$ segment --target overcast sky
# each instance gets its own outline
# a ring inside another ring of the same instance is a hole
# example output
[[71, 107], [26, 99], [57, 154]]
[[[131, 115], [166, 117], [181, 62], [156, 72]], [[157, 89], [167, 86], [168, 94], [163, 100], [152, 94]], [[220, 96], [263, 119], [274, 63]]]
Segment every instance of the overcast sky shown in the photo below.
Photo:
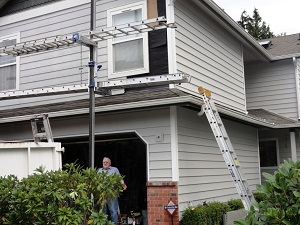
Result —
[[291, 34], [300, 33], [300, 0], [213, 0], [220, 8], [224, 9], [229, 16], [236, 21], [240, 20], [241, 13], [246, 10], [248, 15], [252, 16], [254, 8], [255, 6], [258, 10], [259, 14], [266, 23], [266, 24], [270, 26], [271, 31], [276, 35], [286, 32], [286, 34]]

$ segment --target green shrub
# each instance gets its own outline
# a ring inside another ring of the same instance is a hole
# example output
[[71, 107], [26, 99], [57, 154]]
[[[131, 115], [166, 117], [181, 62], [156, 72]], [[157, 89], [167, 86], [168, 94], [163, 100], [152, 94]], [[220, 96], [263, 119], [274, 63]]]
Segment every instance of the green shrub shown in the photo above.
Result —
[[10, 208], [9, 201], [10, 200], [12, 195], [12, 191], [18, 183], [18, 181], [17, 177], [13, 175], [10, 175], [6, 177], [1, 177], [0, 175], [0, 224], [2, 224], [3, 220], [7, 217], [7, 213], [8, 213]]
[[266, 183], [263, 185], [258, 185], [257, 190], [265, 195], [265, 199], [251, 207], [251, 208], [245, 220], [235, 222], [235, 224], [244, 225], [258, 225], [265, 224], [288, 225], [300, 225], [300, 161], [295, 162], [291, 161], [284, 161], [283, 165], [280, 165], [278, 170], [272, 175], [267, 173], [263, 173], [263, 175], [266, 179]]
[[180, 225], [222, 225], [223, 220], [223, 216], [226, 212], [230, 211], [230, 207], [225, 203], [217, 202], [210, 202], [209, 204], [196, 206], [195, 208], [189, 208], [184, 211], [182, 215], [182, 218], [180, 222]]
[[230, 208], [230, 212], [231, 211], [242, 209], [244, 208], [244, 206], [241, 200], [242, 199], [232, 199], [228, 201], [227, 204]]
[[265, 194], [261, 192], [254, 192], [253, 194], [255, 199], [258, 203], [265, 200], [266, 198], [266, 194]]
[[[0, 177], [1, 193], [1, 199], [0, 224], [5, 224], [14, 225], [18, 224], [27, 225], [43, 225], [47, 224], [58, 225], [81, 225], [86, 224], [99, 225], [114, 224], [107, 221], [107, 216], [102, 213], [102, 209], [104, 205], [109, 199], [117, 197], [122, 189], [120, 181], [123, 178], [119, 175], [114, 175], [108, 176], [107, 173], [97, 173], [97, 169], [84, 169], [74, 164], [67, 164], [65, 170], [53, 171], [44, 172], [43, 168], [36, 169], [36, 173], [25, 178], [18, 182], [14, 176]], [[2, 188], [2, 184], [5, 187], [10, 187], [10, 191]]]

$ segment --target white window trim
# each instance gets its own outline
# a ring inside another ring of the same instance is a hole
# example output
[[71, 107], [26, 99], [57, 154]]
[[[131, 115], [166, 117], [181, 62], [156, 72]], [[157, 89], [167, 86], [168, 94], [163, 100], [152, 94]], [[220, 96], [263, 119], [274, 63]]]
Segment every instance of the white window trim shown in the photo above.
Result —
[[[16, 65], [16, 88], [14, 89], [10, 89], [13, 90], [19, 90], [20, 82], [20, 56], [17, 56], [16, 58], [16, 62], [14, 63], [10, 63], [3, 65], [0, 66], [1, 67], [12, 65]], [[16, 39], [16, 42], [19, 43], [20, 41], [20, 32], [16, 33], [15, 33], [3, 36], [0, 36], [0, 41], [7, 39]], [[4, 90], [7, 91], [11, 91], [9, 90]]]
[[[144, 49], [143, 47], [144, 63], [144, 68], [132, 70], [125, 71], [114, 73], [113, 70], [113, 61], [112, 46], [113, 40], [108, 38], [107, 42], [107, 46], [108, 70], [108, 78], [111, 79], [129, 76], [138, 74], [149, 73], [149, 52], [148, 37], [148, 33], [146, 32], [147, 33], [142, 33], [143, 43]], [[147, 1], [142, 1], [144, 2], [140, 2], [132, 4], [107, 10], [107, 27], [109, 27], [113, 26], [112, 21], [112, 16], [121, 13], [122, 11], [139, 9], [140, 7], [142, 10], [142, 20], [148, 19], [147, 18]], [[130, 39], [134, 41], [134, 38]]]
[[278, 169], [279, 164], [280, 164], [279, 153], [279, 145], [278, 138], [267, 138], [265, 139], [261, 139], [258, 141], [276, 141], [276, 148], [277, 164], [278, 166], [266, 167], [261, 167], [259, 168], [266, 169]]

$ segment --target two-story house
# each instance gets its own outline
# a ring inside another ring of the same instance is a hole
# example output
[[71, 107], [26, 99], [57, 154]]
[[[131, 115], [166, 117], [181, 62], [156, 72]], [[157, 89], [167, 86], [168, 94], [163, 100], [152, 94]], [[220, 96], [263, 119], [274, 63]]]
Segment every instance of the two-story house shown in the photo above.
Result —
[[[260, 118], [274, 124], [273, 128], [269, 129], [264, 128], [259, 130], [260, 148], [260, 156], [261, 172], [266, 172], [273, 173], [284, 160], [291, 159], [295, 160], [299, 159], [299, 131], [296, 124], [300, 117], [299, 78], [299, 68], [300, 45], [299, 34], [281, 36], [259, 42], [268, 52], [272, 56], [270, 62], [258, 61], [246, 63], [245, 68], [246, 73], [245, 78], [246, 89], [247, 109], [249, 114]], [[287, 123], [286, 118], [290, 119], [291, 123]]]
[[[197, 90], [199, 86], [210, 89], [247, 180], [252, 190], [261, 182], [261, 167], [277, 166], [284, 159], [292, 158], [296, 160], [299, 147], [298, 124], [297, 80], [299, 73], [299, 62], [274, 56], [241, 28], [221, 9], [212, 0], [97, 0], [96, 5], [96, 30], [164, 15], [169, 23], [175, 23], [177, 27], [106, 40], [97, 42], [97, 50], [96, 63], [103, 66], [98, 73], [98, 80], [102, 81], [178, 73], [186, 73], [191, 76], [190, 82], [179, 85], [166, 85], [151, 87], [126, 89], [124, 94], [107, 96], [95, 95], [95, 166], [100, 168], [103, 156], [108, 156], [124, 176], [128, 188], [120, 198], [120, 213], [127, 213], [132, 210], [148, 210], [148, 224], [170, 224], [171, 217], [164, 208], [171, 198], [179, 207], [174, 216], [174, 224], [178, 224], [180, 213], [191, 204], [201, 204], [205, 201], [224, 201], [239, 197], [206, 117], [197, 115], [203, 102]], [[49, 113], [54, 140], [61, 143], [65, 150], [62, 159], [63, 163], [76, 162], [87, 167], [89, 158], [89, 93], [85, 92], [0, 100], [0, 140], [8, 142], [25, 142], [33, 140], [30, 123], [33, 114]], [[89, 32], [90, 26], [91, 1], [87, 0], [74, 1], [70, 0], [58, 0], [54, 1], [38, 0], [34, 1], [6, 0], [0, 9], [0, 47], [54, 36]], [[89, 48], [79, 45], [59, 49], [15, 56], [0, 56], [0, 89], [3, 93], [15, 90], [26, 90], [73, 85], [89, 84]], [[281, 92], [281, 83], [288, 81], [283, 64], [290, 64], [294, 70], [290, 70], [291, 84], [291, 95], [287, 96], [288, 102], [282, 100], [285, 92]], [[270, 80], [265, 80], [269, 85], [260, 85], [267, 69]], [[274, 94], [269, 91], [270, 83], [276, 83]], [[269, 158], [275, 148], [275, 164]], [[16, 168], [19, 162], [12, 160], [9, 165]], [[281, 100], [283, 105], [271, 107]], [[276, 81], [274, 74], [283, 79]], [[275, 139], [275, 147], [273, 142], [266, 142]]]

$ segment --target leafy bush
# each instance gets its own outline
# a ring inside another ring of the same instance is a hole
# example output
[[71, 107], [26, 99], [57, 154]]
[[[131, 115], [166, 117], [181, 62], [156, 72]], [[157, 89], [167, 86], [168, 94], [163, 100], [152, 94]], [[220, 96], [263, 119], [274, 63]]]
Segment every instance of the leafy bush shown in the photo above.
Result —
[[248, 214], [244, 221], [238, 221], [234, 224], [245, 225], [258, 225], [265, 224], [288, 225], [300, 225], [300, 161], [295, 162], [291, 161], [284, 161], [283, 165], [280, 165], [278, 170], [272, 175], [267, 173], [263, 173], [263, 175], [266, 179], [267, 182], [263, 185], [258, 185], [257, 190], [265, 195], [265, 199], [251, 207], [251, 209]]
[[0, 224], [2, 224], [2, 221], [5, 220], [6, 216], [5, 213], [9, 212], [10, 205], [9, 204], [9, 200], [10, 200], [12, 195], [12, 191], [18, 183], [18, 181], [17, 177], [13, 175], [9, 175], [4, 179], [0, 177], [0, 218]]
[[243, 209], [244, 207], [243, 203], [242, 203], [241, 199], [232, 199], [228, 201], [227, 204], [230, 208], [230, 211], [238, 210], [239, 209]]
[[212, 203], [208, 203], [205, 205], [200, 205], [194, 208], [189, 208], [184, 211], [180, 223], [180, 225], [196, 225], [194, 224], [201, 225], [221, 225], [223, 220], [223, 216], [226, 212], [230, 211], [230, 207], [225, 203], [217, 202], [210, 202]]
[[30, 225], [48, 224], [57, 225], [81, 225], [85, 224], [100, 225], [108, 225], [113, 223], [107, 221], [107, 217], [102, 211], [104, 204], [109, 200], [118, 196], [122, 189], [120, 181], [122, 177], [116, 174], [110, 176], [106, 173], [97, 173], [97, 169], [84, 169], [74, 164], [67, 164], [65, 170], [53, 171], [49, 171], [45, 172], [43, 168], [38, 168], [35, 173], [19, 181], [14, 176], [0, 177], [1, 192], [0, 203], [0, 224], [17, 225], [15, 224]]
[[261, 192], [254, 192], [253, 194], [256, 201], [259, 202], [264, 201], [266, 198], [266, 194], [265, 194]]

